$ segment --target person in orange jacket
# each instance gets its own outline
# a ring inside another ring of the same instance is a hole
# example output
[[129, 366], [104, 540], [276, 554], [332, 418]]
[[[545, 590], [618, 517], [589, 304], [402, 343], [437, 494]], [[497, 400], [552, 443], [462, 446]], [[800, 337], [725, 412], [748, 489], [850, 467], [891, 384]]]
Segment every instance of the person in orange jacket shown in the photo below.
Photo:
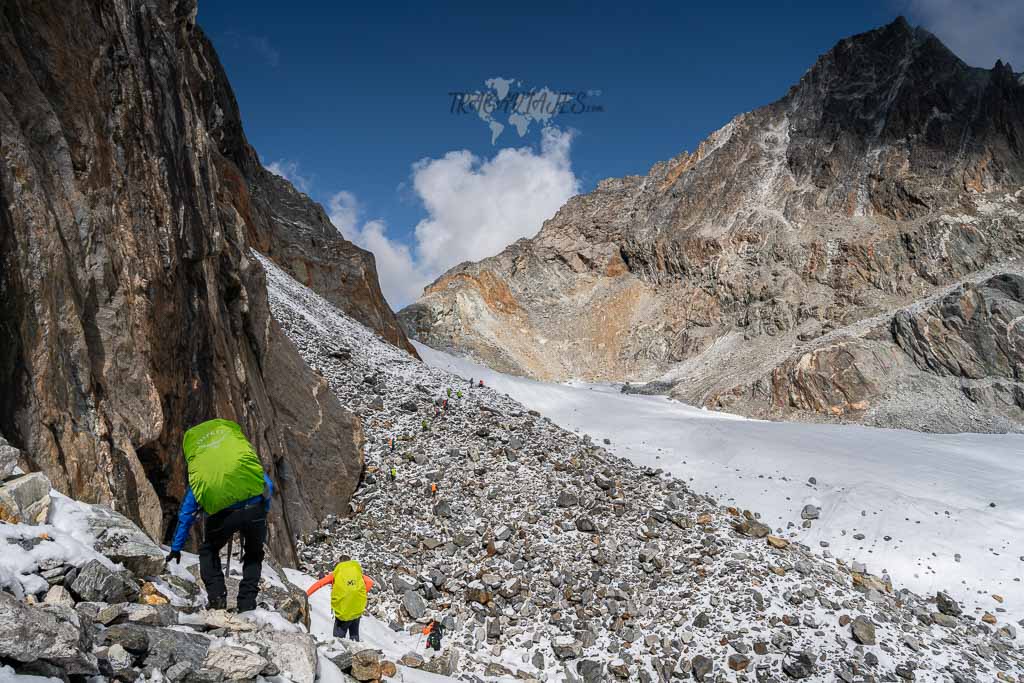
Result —
[[367, 595], [374, 586], [374, 581], [363, 573], [359, 563], [346, 556], [342, 556], [333, 572], [313, 584], [305, 593], [309, 596], [326, 585], [332, 585], [331, 606], [335, 619], [332, 635], [339, 638], [347, 637], [355, 642], [359, 641], [359, 622], [367, 604]]
[[427, 647], [439, 651], [441, 650], [444, 627], [441, 623], [435, 620], [431, 620], [429, 624], [422, 629], [422, 634], [427, 637]]

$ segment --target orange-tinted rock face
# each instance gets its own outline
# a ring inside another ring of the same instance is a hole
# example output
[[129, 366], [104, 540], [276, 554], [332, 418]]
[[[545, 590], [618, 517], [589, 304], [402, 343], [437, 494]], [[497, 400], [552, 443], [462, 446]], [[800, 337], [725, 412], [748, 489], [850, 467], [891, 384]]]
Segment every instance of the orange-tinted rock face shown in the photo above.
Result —
[[[818, 350], [800, 366], [789, 356], [816, 338], [897, 310], [963, 281], [1013, 267], [1013, 259], [1024, 256], [1024, 109], [1024, 81], [1001, 63], [989, 71], [966, 66], [930, 35], [901, 21], [842, 41], [826, 53], [781, 100], [733, 119], [690, 153], [655, 165], [646, 176], [603, 180], [593, 192], [570, 199], [531, 240], [520, 240], [495, 257], [454, 268], [400, 315], [411, 335], [432, 346], [471, 353], [499, 369], [540, 378], [655, 382], [647, 390], [669, 391], [682, 400], [766, 416], [873, 420], [890, 388], [877, 374], [909, 360], [903, 350], [892, 357], [851, 344]], [[507, 292], [516, 309], [493, 305], [497, 291]], [[884, 424], [905, 425], [889, 411]]]
[[[194, 2], [40, 3], [13, 0], [0, 13], [0, 431], [63, 491], [83, 500], [109, 503], [158, 538], [167, 533], [186, 485], [180, 441], [185, 429], [215, 415], [240, 422], [278, 486], [271, 522], [271, 546], [281, 558], [291, 557], [293, 535], [312, 528], [326, 512], [343, 513], [362, 466], [360, 426], [304, 364], [270, 316], [263, 272], [249, 248], [276, 249], [277, 197], [262, 190], [267, 175], [244, 139], [233, 96], [210, 44], [196, 25]], [[365, 255], [353, 249], [350, 286], [370, 309], [379, 290]]]

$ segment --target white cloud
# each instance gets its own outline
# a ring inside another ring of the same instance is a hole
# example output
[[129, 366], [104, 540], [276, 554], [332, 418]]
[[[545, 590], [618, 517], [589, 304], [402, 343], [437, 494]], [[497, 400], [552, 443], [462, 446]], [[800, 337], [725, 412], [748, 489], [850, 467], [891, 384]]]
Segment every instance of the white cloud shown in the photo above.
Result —
[[1017, 0], [910, 0], [907, 11], [913, 23], [918, 23], [934, 34], [964, 61], [973, 66], [991, 68], [997, 59], [1011, 63], [1016, 71], [1024, 70], [1024, 3]]
[[312, 184], [312, 179], [308, 176], [302, 175], [298, 162], [281, 159], [265, 165], [265, 168], [272, 173], [284, 178], [290, 182], [300, 191], [307, 194]]
[[413, 187], [430, 215], [416, 226], [417, 256], [428, 269], [439, 274], [462, 261], [479, 259], [496, 254], [513, 241], [536, 234], [544, 221], [552, 216], [568, 199], [579, 192], [579, 182], [572, 171], [569, 156], [572, 133], [553, 128], [543, 130], [540, 154], [528, 147], [502, 149], [492, 159], [482, 160], [467, 151], [450, 152], [441, 158], [419, 161], [413, 168]]
[[348, 192], [339, 192], [328, 200], [330, 219], [345, 237], [375, 254], [382, 288], [390, 304], [397, 310], [416, 299], [424, 287], [450, 268], [465, 260], [476, 260], [496, 254], [515, 240], [536, 234], [544, 221], [552, 216], [568, 199], [579, 192], [579, 182], [572, 171], [569, 155], [573, 133], [553, 128], [543, 130], [540, 151], [528, 147], [503, 149], [490, 159], [482, 159], [465, 150], [450, 152], [439, 159], [423, 159], [412, 166], [412, 187], [429, 215], [415, 227], [414, 244], [408, 245], [388, 236], [386, 225], [378, 219], [359, 225], [361, 211], [355, 196]]
[[357, 199], [351, 192], [341, 191], [328, 198], [328, 213], [331, 221], [345, 238], [374, 254], [382, 291], [389, 304], [396, 310], [418, 297], [424, 285], [430, 282], [430, 275], [423, 272], [415, 260], [409, 246], [388, 237], [386, 224], [378, 218], [359, 225], [362, 210]]

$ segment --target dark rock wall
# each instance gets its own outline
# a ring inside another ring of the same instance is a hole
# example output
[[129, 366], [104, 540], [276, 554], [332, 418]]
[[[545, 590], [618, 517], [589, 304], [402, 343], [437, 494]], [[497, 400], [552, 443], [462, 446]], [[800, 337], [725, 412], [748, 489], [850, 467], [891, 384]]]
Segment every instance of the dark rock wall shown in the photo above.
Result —
[[269, 314], [263, 269], [248, 255], [252, 237], [267, 228], [246, 210], [249, 178], [263, 173], [244, 140], [232, 95], [208, 42], [195, 25], [195, 2], [112, 2], [42, 3], [15, 0], [0, 4], [0, 378], [0, 429], [61, 490], [88, 502], [105, 501], [140, 523], [153, 537], [166, 537], [185, 487], [185, 470], [180, 448], [182, 433], [192, 424], [216, 415], [240, 421], [280, 488], [271, 522], [271, 546], [282, 559], [292, 558], [292, 535], [308, 530], [324, 512], [343, 513], [362, 466], [360, 426], [304, 364]]

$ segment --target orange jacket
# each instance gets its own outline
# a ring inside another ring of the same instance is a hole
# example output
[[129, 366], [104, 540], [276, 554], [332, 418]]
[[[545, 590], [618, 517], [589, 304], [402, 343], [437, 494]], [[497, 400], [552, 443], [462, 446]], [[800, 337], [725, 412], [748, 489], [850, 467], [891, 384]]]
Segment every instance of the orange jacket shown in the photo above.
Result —
[[[333, 584], [334, 580], [334, 574], [332, 573], [327, 575], [312, 585], [306, 592], [307, 596], [311, 596], [315, 592], [324, 586]], [[375, 584], [373, 580], [364, 574], [363, 579], [368, 594]]]

